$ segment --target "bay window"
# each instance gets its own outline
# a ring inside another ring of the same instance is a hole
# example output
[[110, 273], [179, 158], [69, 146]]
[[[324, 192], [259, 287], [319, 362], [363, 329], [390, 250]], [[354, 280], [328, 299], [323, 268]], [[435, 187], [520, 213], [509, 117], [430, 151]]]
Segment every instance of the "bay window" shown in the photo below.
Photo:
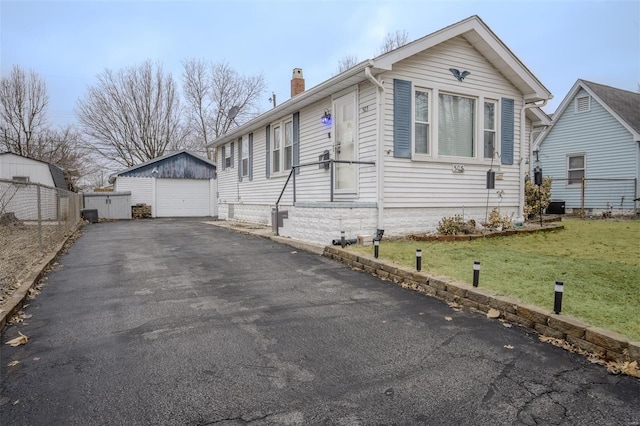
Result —
[[414, 94], [414, 154], [429, 154], [429, 92], [424, 90], [416, 90]]
[[496, 101], [484, 101], [484, 158], [489, 159], [493, 158], [496, 152]]
[[438, 154], [444, 156], [475, 157], [475, 113], [476, 99], [448, 94], [441, 93], [439, 96], [438, 125]]

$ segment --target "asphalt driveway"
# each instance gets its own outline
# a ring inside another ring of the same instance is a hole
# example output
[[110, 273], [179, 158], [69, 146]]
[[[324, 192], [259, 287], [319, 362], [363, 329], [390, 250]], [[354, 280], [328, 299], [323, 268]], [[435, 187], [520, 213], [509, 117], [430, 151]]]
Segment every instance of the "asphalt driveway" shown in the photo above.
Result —
[[[410, 424], [559, 424], [640, 425], [640, 380], [625, 376], [613, 376], [579, 356], [538, 341], [537, 334], [466, 311], [455, 311], [443, 302], [399, 287], [327, 259], [261, 238], [242, 234], [195, 220], [170, 219], [93, 224], [84, 228], [84, 233], [49, 275], [42, 293], [24, 311], [32, 317], [4, 331], [0, 356], [0, 425], [188, 425], [335, 424], [339, 425]], [[21, 332], [29, 337], [28, 344], [14, 348], [3, 344]]]

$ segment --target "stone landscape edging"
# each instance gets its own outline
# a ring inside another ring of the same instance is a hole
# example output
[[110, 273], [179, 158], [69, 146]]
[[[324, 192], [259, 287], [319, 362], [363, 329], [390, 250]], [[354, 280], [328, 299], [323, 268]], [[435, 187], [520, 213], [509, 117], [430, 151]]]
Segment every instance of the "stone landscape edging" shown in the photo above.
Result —
[[640, 365], [640, 342], [633, 342], [619, 333], [591, 326], [576, 318], [565, 315], [558, 315], [542, 308], [526, 304], [505, 296], [498, 296], [488, 290], [455, 281], [447, 277], [433, 276], [425, 272], [418, 272], [406, 266], [386, 263], [370, 255], [356, 253], [337, 246], [325, 246], [323, 256], [339, 261], [355, 268], [427, 295], [486, 313], [492, 308], [500, 312], [500, 318], [533, 330], [542, 335], [564, 340], [575, 347], [608, 360], [620, 362], [636, 362]]

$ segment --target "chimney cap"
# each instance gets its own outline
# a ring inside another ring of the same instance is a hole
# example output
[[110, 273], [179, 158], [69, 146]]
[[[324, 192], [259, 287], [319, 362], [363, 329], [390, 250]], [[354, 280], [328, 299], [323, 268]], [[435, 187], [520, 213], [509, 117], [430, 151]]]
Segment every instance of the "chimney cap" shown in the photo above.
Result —
[[303, 73], [302, 68], [294, 68], [292, 78], [303, 78]]

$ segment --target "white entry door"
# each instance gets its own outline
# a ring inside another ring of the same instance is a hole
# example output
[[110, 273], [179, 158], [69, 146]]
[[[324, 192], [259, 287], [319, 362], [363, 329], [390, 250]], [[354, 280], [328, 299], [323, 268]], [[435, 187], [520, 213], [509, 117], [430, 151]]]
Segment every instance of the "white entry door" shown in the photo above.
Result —
[[210, 180], [206, 179], [156, 179], [156, 217], [196, 217], [211, 216], [210, 197]]
[[[334, 155], [334, 159], [340, 161], [356, 161], [356, 141], [357, 133], [355, 107], [355, 92], [336, 99], [333, 104], [334, 116], [334, 132], [335, 136]], [[356, 165], [352, 164], [345, 164], [335, 163], [335, 178], [334, 187], [337, 192], [355, 192], [356, 188]]]

